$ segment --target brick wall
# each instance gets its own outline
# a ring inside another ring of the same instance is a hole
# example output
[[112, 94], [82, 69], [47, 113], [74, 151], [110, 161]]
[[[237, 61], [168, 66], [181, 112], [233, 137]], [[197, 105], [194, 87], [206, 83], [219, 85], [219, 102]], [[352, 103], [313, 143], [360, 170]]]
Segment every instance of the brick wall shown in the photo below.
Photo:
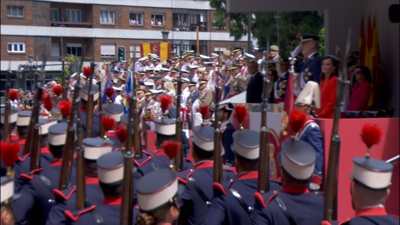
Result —
[[[14, 25], [33, 25], [33, 18], [32, 9], [33, 1], [25, 1], [5, 0], [1, 0], [1, 24]], [[8, 5], [17, 6], [24, 6], [24, 17], [20, 18], [12, 17], [8, 17], [7, 14], [7, 7]]]
[[51, 3], [50, 5], [50, 9], [54, 8], [59, 10], [60, 20], [62, 16], [63, 20], [64, 18], [64, 21], [68, 21], [67, 13], [67, 9], [74, 9], [81, 10], [82, 22], [89, 23], [93, 23], [93, 6], [88, 4], [80, 4], [60, 3]]
[[32, 6], [33, 24], [35, 26], [47, 26], [49, 25], [50, 17], [50, 4], [47, 2], [36, 2], [34, 1]]
[[[29, 37], [9, 36], [1, 36], [1, 50], [2, 48], [1, 55], [1, 59], [2, 61], [6, 61], [10, 60], [11, 61], [21, 61], [28, 60], [28, 56], [30, 55], [34, 55], [34, 39], [33, 37]], [[8, 42], [25, 42], [25, 53], [8, 53]]]

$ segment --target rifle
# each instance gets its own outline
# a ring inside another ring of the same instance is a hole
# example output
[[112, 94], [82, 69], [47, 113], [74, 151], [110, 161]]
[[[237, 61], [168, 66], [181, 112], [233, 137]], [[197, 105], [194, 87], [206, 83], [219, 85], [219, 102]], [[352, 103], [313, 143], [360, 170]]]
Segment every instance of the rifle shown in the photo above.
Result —
[[[347, 81], [346, 63], [342, 63], [342, 72], [338, 80], [338, 84], [336, 96], [336, 104], [334, 110], [334, 116], [329, 153], [326, 186], [324, 198], [324, 211], [323, 220], [331, 221], [337, 219], [337, 210], [338, 170], [339, 158], [341, 139], [339, 133], [340, 109], [343, 103], [344, 93], [349, 83], [348, 79]], [[344, 57], [346, 57], [349, 53], [350, 47], [351, 33], [351, 29], [349, 29], [347, 39], [345, 52]]]
[[[134, 120], [133, 126], [134, 136], [133, 134], [134, 142], [135, 159], [140, 159], [143, 157], [142, 154], [142, 149], [139, 122], [140, 124], [139, 113], [140, 113], [138, 108], [136, 92], [136, 78], [133, 75], [132, 78], [133, 87], [132, 94], [130, 99], [129, 114], [129, 118], [133, 118]], [[127, 149], [130, 150], [132, 149]]]
[[[77, 154], [77, 161], [76, 165], [77, 167], [76, 171], [77, 175], [76, 190], [76, 209], [79, 210], [85, 208], [85, 198], [86, 200], [85, 193], [85, 171], [84, 150], [82, 146], [82, 142], [83, 136], [81, 119], [77, 116], [77, 141], [75, 151]], [[63, 150], [66, 151], [66, 149]]]
[[[131, 94], [129, 105], [130, 108], [129, 113], [129, 118], [127, 126], [127, 131], [128, 133], [126, 141], [126, 148], [123, 152], [124, 156], [124, 168], [123, 187], [122, 200], [120, 225], [133, 225], [132, 210], [133, 205], [132, 198], [132, 188], [133, 182], [132, 177], [133, 159], [135, 154], [132, 150], [132, 133], [134, 133], [135, 143], [135, 151], [137, 156], [137, 149], [141, 150], [140, 146], [140, 142], [137, 142], [137, 136], [140, 134], [138, 129], [134, 131], [134, 127], [139, 127], [140, 121], [133, 118], [133, 114], [134, 115], [138, 114], [136, 106], [137, 99], [136, 98], [136, 93], [134, 89]], [[138, 140], [140, 141], [140, 136]]]
[[[68, 127], [64, 149], [62, 158], [62, 162], [60, 174], [59, 187], [58, 189], [61, 190], [68, 188], [70, 184], [70, 181], [68, 175], [70, 174], [69, 169], [71, 160], [73, 157], [72, 151], [75, 137], [75, 133], [74, 122], [75, 116], [80, 119], [80, 102], [81, 100], [79, 95], [80, 89], [80, 76], [75, 84], [74, 92], [73, 101], [70, 115], [68, 121]], [[81, 67], [79, 70], [78, 77], [80, 75]], [[77, 115], [74, 114], [77, 113]], [[83, 56], [82, 59], [83, 61]]]
[[32, 171], [38, 169], [39, 167], [40, 162], [37, 161], [40, 159], [40, 142], [39, 127], [40, 129], [39, 120], [39, 112], [41, 105], [42, 93], [43, 89], [41, 87], [40, 83], [37, 83], [37, 87], [36, 88], [37, 92], [34, 104], [33, 110], [32, 114], [30, 123], [29, 128], [30, 129], [28, 132], [27, 141], [29, 137], [30, 141], [31, 142], [26, 141], [25, 149], [27, 146], [28, 148], [28, 153], [30, 149], [31, 154], [30, 157], [31, 157], [30, 162], [30, 170]]
[[[175, 133], [176, 137], [176, 141], [180, 143], [182, 142], [182, 135], [183, 121], [180, 115], [181, 96], [182, 90], [182, 81], [181, 74], [180, 72], [177, 87], [176, 106], [176, 131]], [[183, 165], [183, 158], [182, 149], [180, 149], [176, 155], [175, 158], [175, 167], [177, 172], [183, 171], [184, 170]]]
[[[220, 122], [218, 121], [219, 115], [219, 98], [215, 97], [214, 101], [215, 103], [215, 107], [214, 111], [215, 115], [215, 119], [214, 140], [214, 168], [213, 166], [214, 174], [214, 182], [222, 183], [223, 179], [223, 170], [222, 166], [221, 147], [221, 137]], [[220, 91], [220, 86], [216, 84], [215, 89], [215, 96], [220, 96], [219, 95]], [[217, 75], [216, 83], [218, 84], [219, 82], [219, 78]]]
[[400, 156], [400, 155], [396, 155], [398, 156], [395, 156], [387, 160], [387, 161], [385, 162], [394, 164], [399, 160]]
[[94, 94], [92, 90], [93, 83], [94, 67], [94, 63], [92, 62], [90, 66], [91, 68], [91, 72], [89, 80], [88, 92], [87, 111], [86, 131], [86, 137], [91, 137], [92, 135], [93, 110], [94, 106]]
[[9, 70], [7, 74], [7, 78], [5, 90], [5, 111], [3, 117], [3, 126], [2, 139], [5, 143], [7, 141], [10, 134], [9, 115], [10, 117], [11, 109], [9, 97], [10, 81], [10, 79], [11, 71], [9, 66]]
[[102, 124], [102, 118], [104, 115], [103, 109], [102, 96], [101, 87], [101, 83], [102, 82], [98, 81], [97, 84], [99, 88], [99, 97], [98, 102], [99, 116], [100, 132], [100, 133], [99, 137], [103, 138], [105, 134], [105, 132], [104, 128]]
[[62, 91], [63, 89], [62, 96], [62, 100], [67, 100], [67, 87], [65, 85], [65, 62], [64, 58], [60, 61], [62, 61], [62, 73], [61, 78], [62, 76], [61, 84], [63, 88]]
[[258, 192], [262, 193], [262, 194], [269, 191], [270, 165], [269, 142], [269, 131], [267, 127], [267, 119], [268, 97], [269, 92], [268, 87], [269, 82], [267, 72], [263, 79], [263, 95], [261, 119], [260, 141], [259, 154], [259, 158], [258, 181]]

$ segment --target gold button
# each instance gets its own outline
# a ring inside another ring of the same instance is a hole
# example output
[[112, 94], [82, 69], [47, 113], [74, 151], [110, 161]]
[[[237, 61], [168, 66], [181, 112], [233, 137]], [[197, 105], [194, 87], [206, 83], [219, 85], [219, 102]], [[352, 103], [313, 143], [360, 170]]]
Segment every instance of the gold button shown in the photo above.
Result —
[[192, 170], [194, 169], [190, 169], [190, 172], [194, 171]]
[[275, 194], [278, 192], [275, 190], [274, 193]]
[[230, 182], [233, 182], [234, 180], [235, 179], [231, 179]]

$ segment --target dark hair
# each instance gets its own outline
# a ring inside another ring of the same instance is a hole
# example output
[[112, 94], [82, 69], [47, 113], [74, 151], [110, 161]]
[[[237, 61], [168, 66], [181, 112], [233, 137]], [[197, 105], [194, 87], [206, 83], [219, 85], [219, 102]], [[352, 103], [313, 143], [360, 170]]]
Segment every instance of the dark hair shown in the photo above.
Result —
[[359, 68], [361, 72], [362, 75], [364, 75], [364, 79], [370, 83], [372, 83], [371, 72], [369, 68], [365, 66], [357, 66], [356, 69]]
[[40, 135], [40, 147], [43, 148], [41, 147], [46, 147], [48, 144], [48, 134], [44, 134], [46, 135]]
[[156, 133], [156, 138], [158, 142], [160, 145], [165, 142], [168, 141], [175, 141], [175, 135], [168, 135], [170, 136], [159, 134], [160, 133]]
[[214, 151], [206, 151], [201, 148], [194, 143], [192, 143], [193, 147], [193, 150], [196, 155], [199, 159], [200, 161], [203, 160], [208, 160], [212, 159], [214, 155]]
[[104, 195], [107, 196], [113, 196], [118, 197], [122, 195], [123, 184], [122, 180], [111, 184], [104, 183], [100, 181], [99, 182], [99, 186], [100, 186], [102, 190]]
[[17, 126], [17, 131], [18, 135], [20, 138], [21, 139], [26, 138], [26, 137], [28, 133], [28, 127], [26, 126]]
[[[327, 60], [325, 59], [330, 59], [332, 64], [335, 68], [334, 69], [330, 75], [329, 79], [330, 79], [334, 76], [338, 76], [338, 70], [339, 70], [338, 68], [339, 64], [338, 60], [334, 58], [331, 56], [327, 56], [325, 57], [324, 57], [322, 61]], [[321, 73], [320, 77], [320, 81], [326, 80], [325, 79], [325, 74], [323, 73]]]
[[49, 150], [53, 156], [53, 158], [58, 158], [58, 159], [62, 158], [63, 153], [64, 145], [57, 146], [49, 144], [48, 143]]
[[311, 177], [305, 180], [299, 180], [290, 175], [282, 166], [282, 173], [284, 174], [286, 182], [291, 185], [298, 186], [307, 186]]
[[273, 78], [273, 81], [277, 81], [278, 79], [278, 75], [276, 70], [270, 70], [269, 69], [268, 74], [270, 71]]
[[256, 171], [258, 170], [258, 166], [259, 160], [258, 158], [254, 160], [248, 159], [243, 157], [236, 153], [235, 154], [236, 158], [240, 163], [240, 165], [244, 171]]

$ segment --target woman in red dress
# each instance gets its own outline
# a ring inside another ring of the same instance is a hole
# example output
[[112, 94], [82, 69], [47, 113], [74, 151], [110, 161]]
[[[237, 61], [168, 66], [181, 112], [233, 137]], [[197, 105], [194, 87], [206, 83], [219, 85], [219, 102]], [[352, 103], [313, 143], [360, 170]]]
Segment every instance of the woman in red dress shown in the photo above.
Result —
[[369, 68], [364, 66], [360, 66], [355, 69], [356, 79], [357, 81], [353, 87], [351, 93], [350, 103], [348, 107], [348, 111], [364, 111], [369, 109], [368, 103], [372, 93], [371, 80], [371, 74]]
[[337, 82], [338, 76], [338, 60], [333, 56], [326, 56], [322, 62], [322, 73], [320, 77], [321, 102], [321, 108], [317, 112], [318, 118], [333, 118], [334, 113], [334, 109], [336, 102], [337, 85], [338, 81]]

